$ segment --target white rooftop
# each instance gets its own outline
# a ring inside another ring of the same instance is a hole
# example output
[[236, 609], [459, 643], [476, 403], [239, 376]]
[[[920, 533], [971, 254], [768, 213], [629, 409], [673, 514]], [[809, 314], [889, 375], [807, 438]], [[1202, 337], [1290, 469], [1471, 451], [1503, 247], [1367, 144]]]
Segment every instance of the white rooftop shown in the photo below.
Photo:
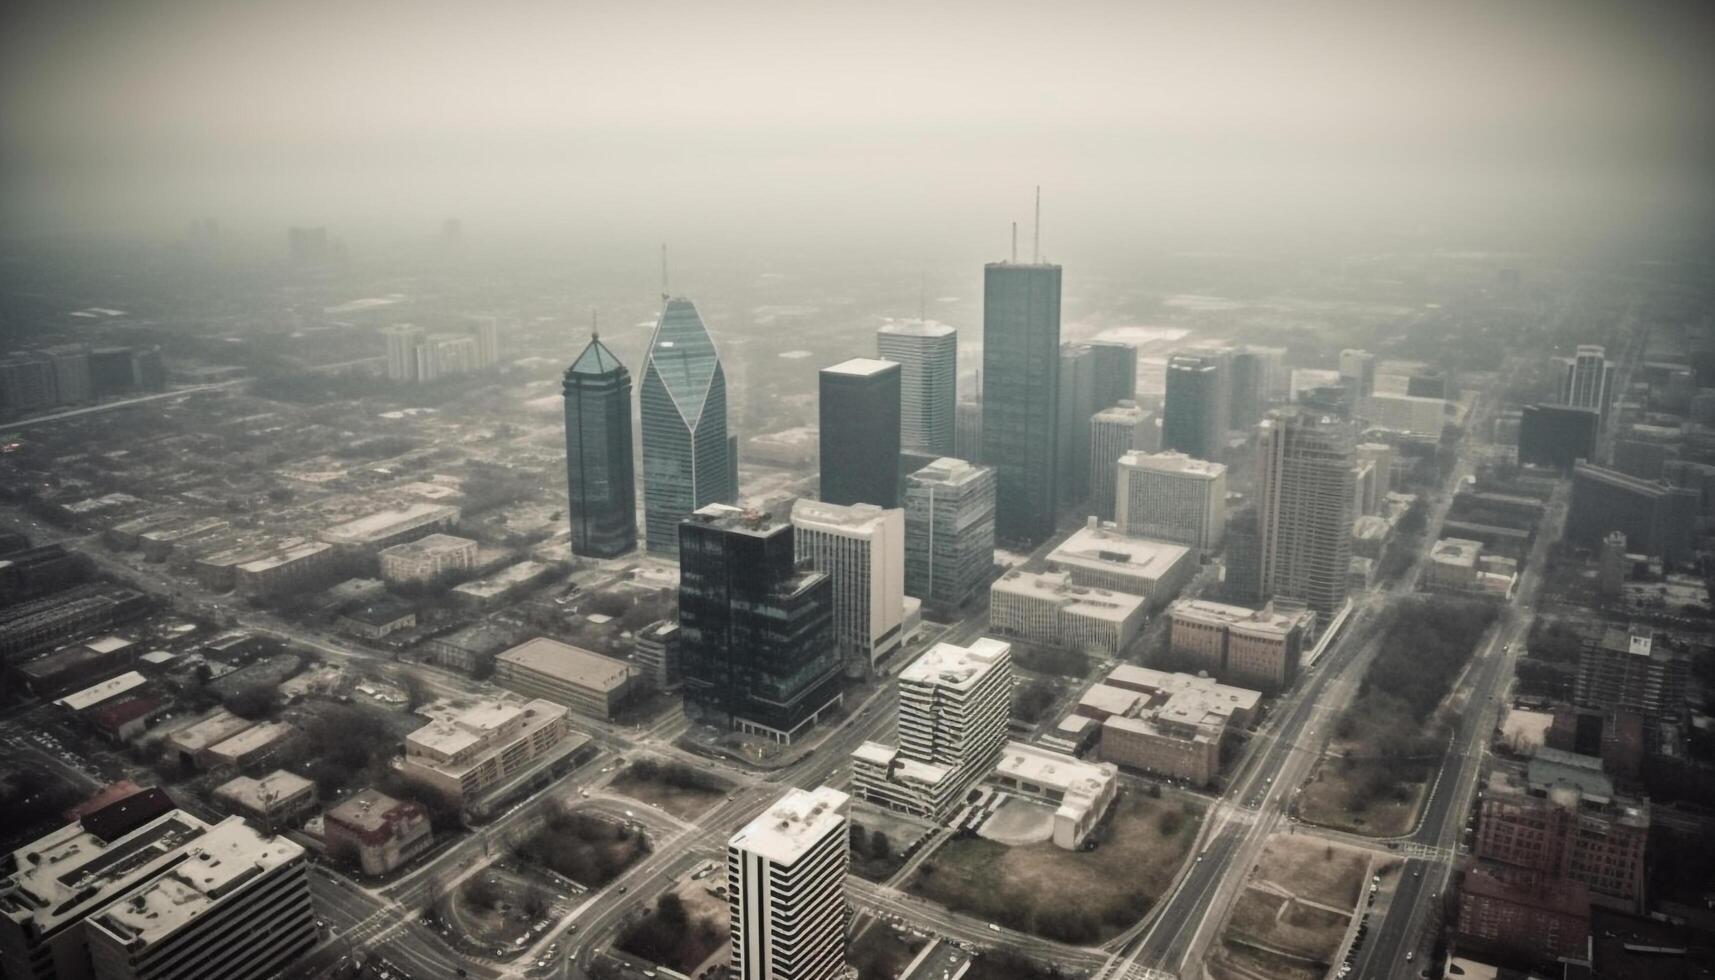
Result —
[[793, 789], [731, 838], [730, 846], [758, 855], [778, 864], [790, 865], [829, 833], [846, 833], [844, 825], [850, 798], [848, 794], [828, 786], [822, 786], [812, 791]]
[[966, 484], [991, 472], [989, 468], [954, 457], [941, 457], [918, 469], [907, 477], [907, 482], [924, 482], [955, 486]]
[[215, 795], [231, 802], [262, 813], [278, 802], [290, 800], [307, 790], [313, 789], [315, 785], [312, 781], [283, 769], [267, 774], [259, 779], [246, 776], [240, 776], [216, 788]]
[[1068, 572], [1034, 573], [1012, 571], [999, 578], [991, 588], [992, 592], [1016, 595], [1058, 602], [1073, 614], [1096, 619], [1123, 621], [1134, 615], [1147, 600], [1137, 595], [1072, 584]]
[[99, 653], [111, 653], [132, 645], [133, 641], [116, 636], [108, 636], [97, 640], [91, 641], [85, 644], [87, 648]]
[[884, 334], [923, 337], [943, 337], [956, 334], [956, 329], [949, 325], [932, 320], [914, 319], [891, 320], [880, 328], [878, 332]]
[[130, 671], [69, 695], [53, 702], [58, 706], [74, 712], [82, 711], [143, 685], [147, 681], [140, 672]]
[[323, 532], [322, 539], [332, 543], [362, 544], [383, 537], [402, 529], [442, 519], [457, 520], [459, 508], [418, 501], [403, 508], [382, 510], [335, 526]]
[[1104, 528], [1086, 526], [1075, 532], [1047, 556], [1050, 563], [1079, 564], [1096, 567], [1119, 566], [1128, 571], [1156, 577], [1166, 574], [1189, 554], [1187, 547], [1167, 542], [1129, 536]]
[[1224, 464], [1191, 457], [1181, 452], [1169, 451], [1154, 453], [1132, 450], [1120, 457], [1119, 464], [1133, 468], [1211, 480], [1225, 473], [1227, 468]]
[[898, 362], [859, 357], [822, 369], [822, 373], [838, 374], [856, 376], [873, 376], [889, 370], [899, 370]]
[[295, 733], [295, 727], [288, 722], [269, 722], [252, 726], [242, 732], [209, 747], [209, 751], [215, 755], [233, 758], [238, 758], [250, 752], [261, 750], [278, 741]]
[[790, 519], [794, 525], [829, 529], [841, 532], [871, 532], [881, 527], [889, 511], [873, 504], [865, 503], [842, 505], [804, 498], [795, 500]]
[[[83, 829], [81, 822], [73, 822], [20, 848], [11, 856], [17, 870], [4, 882], [10, 887], [0, 889], [0, 915], [34, 923], [43, 934], [76, 919], [144, 877], [187, 843], [205, 833], [208, 825], [183, 811], [174, 810], [114, 841], [106, 841]], [[125, 842], [123, 852], [113, 849], [114, 843]]]
[[624, 662], [545, 637], [536, 637], [497, 655], [497, 661], [535, 672], [585, 688], [605, 692], [620, 689], [638, 670]]
[[1468, 539], [1447, 538], [1436, 541], [1431, 553], [1432, 560], [1438, 563], [1474, 567], [1482, 550], [1482, 542]]
[[915, 661], [902, 670], [899, 675], [900, 683], [930, 684], [954, 688], [967, 688], [973, 685], [1010, 654], [1010, 643], [985, 637], [976, 640], [968, 648], [945, 642], [937, 643]]

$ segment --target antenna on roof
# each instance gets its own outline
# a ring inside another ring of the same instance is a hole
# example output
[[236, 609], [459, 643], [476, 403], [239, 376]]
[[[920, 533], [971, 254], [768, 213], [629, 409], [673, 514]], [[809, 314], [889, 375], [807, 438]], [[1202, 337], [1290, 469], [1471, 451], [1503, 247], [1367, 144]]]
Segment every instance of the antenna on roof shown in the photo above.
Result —
[[591, 334], [592, 340], [598, 340], [599, 336], [597, 312], [596, 308], [592, 306], [591, 311]]
[[667, 251], [667, 247], [664, 242], [661, 246], [661, 265], [662, 287], [661, 298], [664, 305], [670, 299], [668, 272]]
[[1011, 239], [1012, 243], [1011, 248], [1011, 261], [1016, 264], [1017, 260], [1017, 224], [1015, 220], [1011, 226]]
[[1035, 209], [1033, 233], [1033, 264], [1038, 264], [1040, 260], [1040, 221], [1041, 205], [1040, 185], [1037, 185], [1035, 191]]

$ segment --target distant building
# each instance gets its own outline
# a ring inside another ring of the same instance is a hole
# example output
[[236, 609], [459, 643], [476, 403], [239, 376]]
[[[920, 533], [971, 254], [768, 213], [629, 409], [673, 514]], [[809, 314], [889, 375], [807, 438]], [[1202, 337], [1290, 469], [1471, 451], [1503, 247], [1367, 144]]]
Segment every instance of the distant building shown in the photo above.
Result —
[[380, 640], [394, 633], [416, 627], [416, 613], [414, 607], [390, 596], [385, 596], [374, 601], [347, 610], [340, 615], [336, 624], [344, 633], [364, 639]]
[[1209, 784], [1219, 772], [1221, 744], [1229, 731], [1243, 730], [1252, 723], [1262, 695], [1257, 691], [1221, 684], [1209, 678], [1180, 673], [1168, 673], [1122, 664], [1103, 683], [1093, 686], [1082, 698], [1075, 713], [1098, 720], [1102, 726], [1100, 755], [1103, 761], [1201, 785]]
[[1220, 461], [1224, 451], [1230, 398], [1223, 377], [1223, 366], [1215, 355], [1177, 354], [1170, 358], [1167, 366], [1162, 435], [1163, 448], [1180, 452], [1198, 459]]
[[670, 558], [677, 558], [679, 524], [702, 506], [736, 500], [728, 427], [725, 373], [715, 346], [695, 306], [687, 299], [677, 298], [667, 301], [651, 339], [639, 390], [647, 551]]
[[408, 383], [418, 381], [416, 349], [426, 336], [426, 332], [421, 328], [408, 324], [399, 324], [383, 328], [382, 332], [386, 348], [387, 373], [389, 380]]
[[242, 595], [275, 595], [316, 587], [324, 582], [328, 569], [334, 565], [337, 555], [335, 548], [327, 543], [298, 539], [274, 544], [266, 554], [235, 563], [230, 569], [233, 587]]
[[1516, 560], [1496, 555], [1485, 554], [1483, 542], [1469, 539], [1442, 538], [1431, 547], [1423, 581], [1424, 587], [1433, 590], [1476, 593], [1501, 598], [1509, 597], [1517, 579], [1518, 565]]
[[1693, 526], [1700, 506], [1697, 491], [1640, 479], [1583, 461], [1574, 465], [1571, 501], [1566, 520], [1565, 539], [1594, 549], [1612, 531], [1624, 532], [1630, 548], [1637, 553], [1660, 557], [1665, 561], [1675, 563], [1688, 559], [1694, 538], [1685, 530]]
[[1555, 362], [1563, 372], [1560, 393], [1560, 402], [1565, 405], [1594, 410], [1605, 420], [1616, 394], [1613, 390], [1615, 366], [1605, 357], [1605, 348], [1595, 345], [1580, 345], [1573, 356], [1556, 358]]
[[681, 663], [680, 631], [677, 623], [670, 620], [660, 620], [650, 624], [638, 632], [632, 660], [642, 672], [643, 679], [659, 690], [667, 690], [677, 687], [680, 679]]
[[995, 634], [1032, 643], [1115, 657], [1136, 637], [1146, 618], [1146, 600], [1140, 596], [1074, 583], [1066, 572], [1033, 574], [1012, 570], [995, 582], [990, 589], [990, 630]]
[[1354, 400], [1374, 394], [1375, 388], [1377, 359], [1373, 353], [1359, 349], [1345, 349], [1340, 352], [1338, 363], [1339, 373], [1342, 381], [1350, 390]]
[[925, 320], [904, 320], [887, 323], [877, 331], [877, 357], [901, 364], [900, 446], [902, 450], [941, 456], [955, 455], [955, 407], [957, 400], [957, 331], [948, 325]]
[[901, 366], [896, 362], [867, 358], [854, 358], [821, 370], [819, 377], [820, 499], [838, 505], [866, 503], [885, 508], [897, 507], [900, 428]]
[[997, 469], [996, 535], [1002, 541], [1028, 543], [1043, 541], [1053, 533], [1059, 500], [1058, 448], [1059, 362], [1062, 269], [1047, 263], [1022, 264], [1015, 262], [988, 263], [984, 270], [983, 386], [982, 461]]
[[789, 743], [840, 701], [840, 654], [832, 638], [833, 582], [827, 574], [796, 566], [793, 527], [759, 514], [716, 503], [698, 511], [681, 526], [680, 629], [685, 700], [688, 715]]
[[0, 408], [16, 411], [26, 411], [53, 407], [60, 403], [57, 388], [55, 359], [43, 353], [31, 351], [27, 352], [14, 352], [0, 359]]
[[1244, 347], [1236, 350], [1231, 354], [1229, 366], [1229, 426], [1234, 429], [1247, 429], [1259, 422], [1263, 410], [1272, 397], [1268, 389], [1269, 367], [1266, 355], [1256, 348]]
[[1073, 851], [1082, 845], [1090, 833], [1101, 821], [1117, 794], [1117, 768], [1111, 764], [1084, 762], [1063, 754], [1016, 741], [1003, 746], [1000, 759], [987, 781], [997, 788], [1024, 798], [1056, 806], [1051, 840], [1059, 847]]
[[905, 481], [905, 591], [939, 614], [949, 615], [981, 591], [994, 567], [996, 481], [993, 469], [947, 456], [912, 473]]
[[364, 789], [326, 812], [324, 822], [327, 851], [334, 858], [355, 862], [366, 876], [380, 876], [396, 870], [414, 857], [427, 851], [433, 845], [433, 833], [427, 812], [416, 802], [397, 800], [375, 789]]
[[396, 768], [404, 776], [439, 793], [452, 805], [470, 809], [483, 799], [568, 753], [584, 740], [570, 741], [565, 707], [540, 699], [522, 703], [508, 700], [471, 703], [437, 702], [418, 712], [433, 720], [405, 737], [405, 755]]
[[1623, 594], [1624, 583], [1628, 577], [1630, 564], [1627, 555], [1627, 540], [1625, 534], [1619, 531], [1612, 531], [1603, 538], [1598, 567], [1598, 594], [1608, 598], [1614, 598]]
[[475, 565], [479, 544], [474, 540], [445, 534], [435, 533], [413, 541], [385, 548], [379, 554], [380, 570], [384, 580], [392, 583], [411, 582], [428, 582], [445, 573], [470, 569]]
[[1115, 517], [1117, 474], [1121, 457], [1135, 451], [1148, 451], [1153, 436], [1154, 414], [1141, 408], [1134, 402], [1126, 400], [1106, 409], [1098, 411], [1090, 418], [1090, 509], [1101, 521], [1113, 521]]
[[739, 980], [833, 980], [849, 972], [846, 957], [848, 909], [844, 891], [849, 862], [849, 796], [824, 785], [812, 791], [793, 789], [731, 837], [726, 848], [733, 975]]
[[1271, 691], [1282, 690], [1295, 680], [1303, 650], [1313, 633], [1316, 614], [1301, 606], [1287, 602], [1269, 603], [1258, 609], [1192, 599], [1179, 599], [1166, 609], [1170, 620], [1170, 648], [1175, 656], [1226, 682]]
[[1228, 520], [1224, 561], [1222, 594], [1230, 601], [1242, 604], [1258, 604], [1262, 601], [1261, 568], [1262, 556], [1261, 533], [1256, 507], [1247, 506], [1234, 513]]
[[496, 657], [494, 680], [500, 685], [528, 697], [553, 701], [587, 717], [609, 720], [635, 691], [639, 675], [638, 669], [626, 663], [548, 638], [537, 637], [503, 652]]
[[1133, 451], [1118, 458], [1115, 525], [1123, 534], [1180, 543], [1206, 554], [1220, 549], [1226, 521], [1226, 465], [1172, 452], [1149, 454]]
[[1653, 729], [1662, 723], [1678, 723], [1684, 714], [1691, 685], [1691, 657], [1658, 641], [1651, 630], [1599, 627], [1585, 635], [1579, 655], [1573, 700], [1578, 706], [1601, 711], [1621, 711], [1639, 714]]
[[898, 508], [886, 509], [867, 503], [844, 506], [799, 498], [793, 506], [791, 518], [797, 560], [829, 576], [832, 584], [833, 637], [851, 676], [866, 676], [903, 644], [905, 565], [905, 512]]
[[1094, 412], [1099, 412], [1126, 402], [1134, 402], [1137, 393], [1138, 351], [1133, 345], [1116, 341], [1092, 340], [1082, 344], [1090, 350], [1093, 364]]
[[1372, 394], [1357, 401], [1356, 412], [1375, 427], [1397, 431], [1424, 438], [1439, 439], [1447, 422], [1447, 402], [1438, 398], [1425, 398], [1406, 395]]
[[287, 722], [266, 722], [252, 725], [233, 735], [208, 746], [198, 755], [197, 762], [200, 768], [239, 770], [250, 769], [265, 761], [277, 763], [278, 756], [299, 734], [298, 728]]
[[1304, 601], [1322, 617], [1329, 618], [1345, 603], [1351, 559], [1351, 530], [1354, 490], [1350, 474], [1355, 456], [1350, 425], [1327, 417], [1297, 415], [1265, 419], [1258, 427], [1256, 498], [1261, 547], [1261, 594], [1266, 597], [1282, 597]]
[[1058, 408], [1056, 412], [1058, 501], [1061, 506], [1075, 505], [1087, 500], [1089, 486], [1090, 448], [1089, 420], [1100, 407], [1096, 399], [1095, 356], [1090, 345], [1078, 343], [1062, 343], [1059, 352]]
[[297, 824], [316, 809], [317, 790], [315, 782], [284, 770], [276, 770], [259, 778], [240, 776], [221, 785], [214, 790], [215, 798], [243, 815], [261, 823], [266, 827], [279, 829]]
[[609, 559], [635, 551], [637, 534], [631, 411], [631, 381], [629, 371], [593, 333], [589, 343], [563, 376], [568, 501], [574, 554]]
[[1158, 608], [1170, 601], [1195, 573], [1198, 561], [1190, 550], [1178, 544], [1129, 536], [1091, 521], [1047, 554], [1047, 562], [1051, 570], [1068, 573], [1071, 585], [1124, 592], [1145, 599], [1149, 608]]
[[413, 540], [436, 531], [448, 529], [458, 521], [461, 512], [454, 506], [419, 502], [395, 509], [384, 509], [324, 530], [320, 536], [322, 540], [337, 547], [378, 551], [389, 546]]
[[1424, 397], [1442, 399], [1452, 399], [1455, 394], [1451, 380], [1445, 372], [1429, 370], [1416, 372], [1408, 376], [1406, 394], [1413, 397]]
[[974, 464], [980, 464], [983, 456], [983, 406], [981, 400], [961, 400], [955, 407], [955, 450], [951, 455]]
[[1579, 881], [1527, 872], [1506, 873], [1506, 869], [1477, 867], [1465, 872], [1460, 892], [1456, 934], [1460, 949], [1495, 954], [1526, 962], [1552, 961], [1563, 956], [1580, 961], [1589, 955], [1591, 909], [1588, 887]]

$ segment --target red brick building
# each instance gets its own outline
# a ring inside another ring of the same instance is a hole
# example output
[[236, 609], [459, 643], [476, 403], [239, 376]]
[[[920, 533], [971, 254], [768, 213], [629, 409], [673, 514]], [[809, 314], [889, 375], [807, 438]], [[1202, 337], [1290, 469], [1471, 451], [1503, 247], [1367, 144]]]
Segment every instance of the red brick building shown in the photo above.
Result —
[[400, 801], [373, 789], [366, 789], [328, 811], [324, 819], [325, 844], [328, 855], [355, 860], [366, 875], [380, 875], [390, 872], [431, 845], [433, 839], [428, 815], [422, 806], [414, 802]]
[[1563, 956], [1582, 958], [1588, 955], [1591, 915], [1589, 890], [1583, 883], [1529, 872], [1508, 872], [1478, 867], [1466, 873], [1460, 894], [1457, 933], [1459, 946], [1529, 961], [1553, 960]]

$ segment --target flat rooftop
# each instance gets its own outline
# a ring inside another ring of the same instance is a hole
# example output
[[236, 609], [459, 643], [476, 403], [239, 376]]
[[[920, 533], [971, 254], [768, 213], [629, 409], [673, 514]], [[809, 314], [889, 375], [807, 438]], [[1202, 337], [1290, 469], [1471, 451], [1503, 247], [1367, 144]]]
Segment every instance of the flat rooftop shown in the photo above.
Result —
[[501, 594], [510, 589], [529, 582], [545, 574], [549, 569], [549, 565], [533, 560], [523, 560], [487, 576], [455, 586], [451, 591], [476, 598], [485, 598]]
[[1436, 541], [1431, 552], [1431, 559], [1438, 563], [1474, 567], [1482, 550], [1482, 543], [1474, 540], [1455, 538], [1446, 538]]
[[321, 536], [326, 542], [340, 544], [362, 544], [371, 542], [408, 528], [440, 520], [456, 520], [460, 514], [457, 507], [418, 501], [403, 508], [385, 509], [326, 529]]
[[919, 337], [944, 337], [956, 335], [957, 331], [954, 327], [934, 320], [912, 319], [890, 320], [879, 329], [878, 334]]
[[17, 850], [12, 857], [17, 871], [5, 880], [10, 887], [0, 890], [0, 914], [18, 921], [28, 921], [45, 933], [77, 918], [139, 881], [190, 842], [204, 836], [209, 826], [182, 811], [174, 810], [133, 831], [107, 841], [86, 829], [82, 822], [72, 823]]
[[477, 542], [471, 539], [440, 533], [433, 533], [422, 538], [383, 549], [382, 554], [389, 557], [412, 558], [426, 557], [443, 553], [455, 552], [476, 548]]
[[356, 829], [372, 832], [383, 830], [387, 825], [387, 817], [404, 804], [400, 801], [374, 788], [368, 788], [354, 795], [327, 812], [326, 819]]
[[638, 671], [628, 664], [582, 648], [544, 637], [536, 637], [497, 655], [497, 662], [509, 664], [587, 689], [603, 692], [611, 692], [623, 686]]
[[138, 671], [130, 671], [57, 700], [53, 704], [74, 712], [79, 712], [130, 691], [146, 683], [146, 678]]
[[238, 734], [210, 746], [208, 750], [216, 755], [237, 758], [249, 753], [262, 750], [282, 739], [289, 737], [296, 732], [296, 728], [288, 722], [268, 722], [255, 725]]
[[1111, 530], [1086, 526], [1078, 530], [1048, 555], [1049, 562], [1124, 569], [1125, 572], [1159, 578], [1187, 559], [1190, 550], [1181, 545], [1151, 539], [1132, 537]]
[[822, 369], [822, 374], [829, 374], [855, 376], [873, 376], [900, 369], [899, 362], [860, 357], [851, 359]]
[[1032, 573], [1011, 571], [996, 581], [991, 589], [995, 592], [1059, 602], [1072, 614], [1092, 618], [1121, 622], [1135, 615], [1147, 600], [1137, 595], [1072, 584], [1067, 573]]
[[1088, 763], [1067, 755], [1025, 743], [1013, 741], [1004, 746], [995, 773], [1038, 785], [1061, 790], [1069, 796], [1087, 796], [1096, 794], [1104, 784], [1113, 780], [1118, 769], [1111, 764]]
[[1122, 465], [1149, 471], [1210, 480], [1225, 474], [1227, 469], [1224, 464], [1195, 458], [1175, 451], [1151, 453], [1132, 449], [1119, 458]]
[[954, 457], [941, 457], [918, 469], [907, 477], [908, 482], [925, 482], [951, 486], [961, 486], [979, 479], [993, 472], [989, 468]]
[[850, 797], [845, 793], [824, 785], [814, 790], [793, 789], [734, 835], [728, 845], [763, 857], [777, 864], [790, 865], [830, 832], [846, 833], [843, 825]]
[[879, 528], [887, 517], [889, 511], [873, 504], [863, 503], [840, 505], [800, 497], [793, 505], [791, 519], [794, 525], [836, 529], [842, 531], [873, 531]]
[[789, 526], [763, 511], [741, 508], [726, 504], [715, 503], [707, 505], [695, 511], [687, 520], [700, 525], [716, 527], [723, 530], [763, 537], [770, 536]]
[[898, 674], [899, 683], [927, 684], [961, 689], [972, 686], [996, 665], [1009, 657], [1011, 644], [986, 637], [975, 640], [968, 648], [945, 642], [937, 643]]
[[209, 716], [169, 736], [168, 743], [181, 751], [194, 753], [220, 742], [227, 740], [253, 726], [254, 722], [241, 718], [224, 708], [217, 708]]
[[285, 770], [277, 770], [258, 779], [245, 776], [238, 777], [216, 788], [215, 793], [218, 797], [259, 812], [267, 810], [272, 804], [292, 799], [307, 790], [313, 790], [315, 785], [312, 781]]
[[1258, 609], [1198, 599], [1179, 599], [1168, 605], [1167, 613], [1172, 616], [1206, 624], [1239, 628], [1248, 633], [1268, 633], [1283, 636], [1297, 626], [1306, 625], [1314, 618], [1314, 613], [1307, 609], [1296, 608], [1286, 612], [1269, 603]]

